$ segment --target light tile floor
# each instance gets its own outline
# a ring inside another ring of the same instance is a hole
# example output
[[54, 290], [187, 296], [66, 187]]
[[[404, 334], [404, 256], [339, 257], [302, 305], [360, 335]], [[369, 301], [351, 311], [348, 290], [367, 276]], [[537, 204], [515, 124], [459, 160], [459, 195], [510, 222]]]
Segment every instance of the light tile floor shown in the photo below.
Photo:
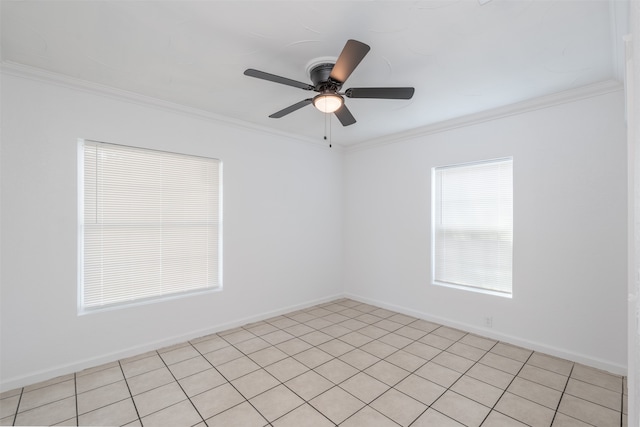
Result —
[[0, 425], [78, 425], [274, 427], [329, 426], [470, 426], [496, 427], [501, 426], [626, 426], [627, 400], [625, 379], [593, 368], [351, 300], [341, 299], [284, 315], [22, 388], [1, 393]]

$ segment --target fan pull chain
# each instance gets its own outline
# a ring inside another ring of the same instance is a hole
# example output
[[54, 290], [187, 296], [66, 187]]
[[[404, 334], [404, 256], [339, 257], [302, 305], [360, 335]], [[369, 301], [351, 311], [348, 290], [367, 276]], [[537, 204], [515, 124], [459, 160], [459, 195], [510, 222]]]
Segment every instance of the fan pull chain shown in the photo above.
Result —
[[330, 114], [326, 113], [325, 114], [325, 134], [324, 139], [326, 142], [327, 138], [327, 127], [329, 131], [328, 133], [329, 135], [328, 141], [329, 139], [329, 145], [330, 149], [332, 146], [331, 121]]

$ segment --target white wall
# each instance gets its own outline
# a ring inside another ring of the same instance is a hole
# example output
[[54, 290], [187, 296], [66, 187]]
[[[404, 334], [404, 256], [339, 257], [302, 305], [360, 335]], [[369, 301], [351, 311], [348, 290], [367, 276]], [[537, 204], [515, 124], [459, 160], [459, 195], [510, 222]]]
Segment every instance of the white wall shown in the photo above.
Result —
[[[619, 91], [440, 132], [411, 137], [400, 142], [347, 152], [345, 159], [345, 292], [352, 297], [530, 347], [620, 373], [626, 373], [626, 149], [623, 92]], [[509, 299], [430, 285], [430, 175], [432, 167], [506, 156], [514, 157], [514, 235], [513, 298]], [[485, 317], [493, 317], [493, 328], [485, 327]]]
[[[277, 135], [88, 92], [5, 73], [2, 77], [1, 250], [1, 319], [0, 382], [5, 390], [231, 326], [341, 295], [342, 195], [342, 154], [337, 150]], [[219, 158], [224, 162], [224, 290], [218, 293], [81, 316], [77, 316], [77, 153], [77, 138], [84, 138]]]
[[[396, 143], [347, 153], [252, 129], [19, 76], [15, 73], [2, 73], [0, 328], [0, 389], [5, 390], [299, 307], [347, 293], [357, 298], [623, 373], [626, 366], [626, 153], [622, 91], [432, 134], [425, 134]], [[202, 297], [177, 299], [154, 304], [82, 316], [77, 316], [77, 268], [76, 157], [77, 137], [222, 158], [224, 167], [224, 291]], [[510, 300], [429, 285], [430, 170], [433, 166], [504, 156], [514, 156], [514, 297]], [[483, 328], [486, 316], [493, 316], [493, 329]]]

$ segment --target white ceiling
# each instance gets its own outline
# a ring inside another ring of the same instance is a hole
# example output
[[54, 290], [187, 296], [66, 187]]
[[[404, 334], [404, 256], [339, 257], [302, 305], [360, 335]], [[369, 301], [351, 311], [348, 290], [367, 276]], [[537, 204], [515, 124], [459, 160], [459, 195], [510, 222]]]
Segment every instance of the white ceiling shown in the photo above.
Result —
[[610, 79], [620, 79], [619, 28], [625, 21], [623, 0], [493, 0], [483, 5], [477, 0], [407, 1], [122, 1], [28, 1], [1, 0], [3, 64], [17, 63], [125, 90], [312, 139], [322, 140], [325, 130], [325, 116], [310, 105], [280, 119], [268, 119], [268, 115], [308, 97], [310, 92], [242, 75], [248, 67], [309, 83], [306, 68], [311, 60], [321, 57], [337, 57], [348, 38], [370, 44], [371, 50], [343, 87], [390, 86], [412, 86], [417, 89], [412, 100], [346, 99], [346, 103], [358, 122], [345, 128], [333, 117], [330, 127], [334, 144], [347, 146], [450, 119]]

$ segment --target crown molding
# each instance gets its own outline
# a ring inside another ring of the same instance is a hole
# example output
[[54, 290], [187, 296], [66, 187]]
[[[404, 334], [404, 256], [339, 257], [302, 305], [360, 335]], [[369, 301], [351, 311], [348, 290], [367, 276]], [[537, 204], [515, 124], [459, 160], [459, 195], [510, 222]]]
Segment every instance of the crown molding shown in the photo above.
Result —
[[344, 151], [348, 153], [411, 140], [428, 135], [435, 134], [499, 119], [559, 105], [623, 90], [623, 84], [615, 79], [604, 81], [556, 93], [509, 105], [436, 123], [393, 135], [362, 142], [345, 147]]
[[541, 109], [623, 90], [623, 84], [616, 80], [608, 80], [553, 94], [477, 113], [428, 125], [392, 135], [361, 142], [350, 145], [335, 144], [330, 148], [323, 142], [244, 121], [148, 96], [72, 77], [9, 61], [2, 61], [0, 71], [4, 74], [60, 86], [70, 89], [86, 92], [122, 101], [154, 108], [240, 129], [289, 139], [310, 144], [319, 148], [331, 149], [346, 153], [363, 150], [385, 145], [403, 142], [427, 135], [435, 134]]
[[[110, 98], [121, 101], [149, 107], [168, 112], [176, 113], [190, 117], [228, 126], [306, 143], [322, 148], [329, 148], [326, 143], [313, 139], [240, 120], [234, 119], [226, 116], [148, 96], [125, 90], [65, 75], [44, 70], [39, 68], [8, 61], [1, 61], [0, 70], [2, 74], [60, 86], [70, 89], [89, 93]], [[343, 147], [333, 143], [333, 148], [342, 151]]]

